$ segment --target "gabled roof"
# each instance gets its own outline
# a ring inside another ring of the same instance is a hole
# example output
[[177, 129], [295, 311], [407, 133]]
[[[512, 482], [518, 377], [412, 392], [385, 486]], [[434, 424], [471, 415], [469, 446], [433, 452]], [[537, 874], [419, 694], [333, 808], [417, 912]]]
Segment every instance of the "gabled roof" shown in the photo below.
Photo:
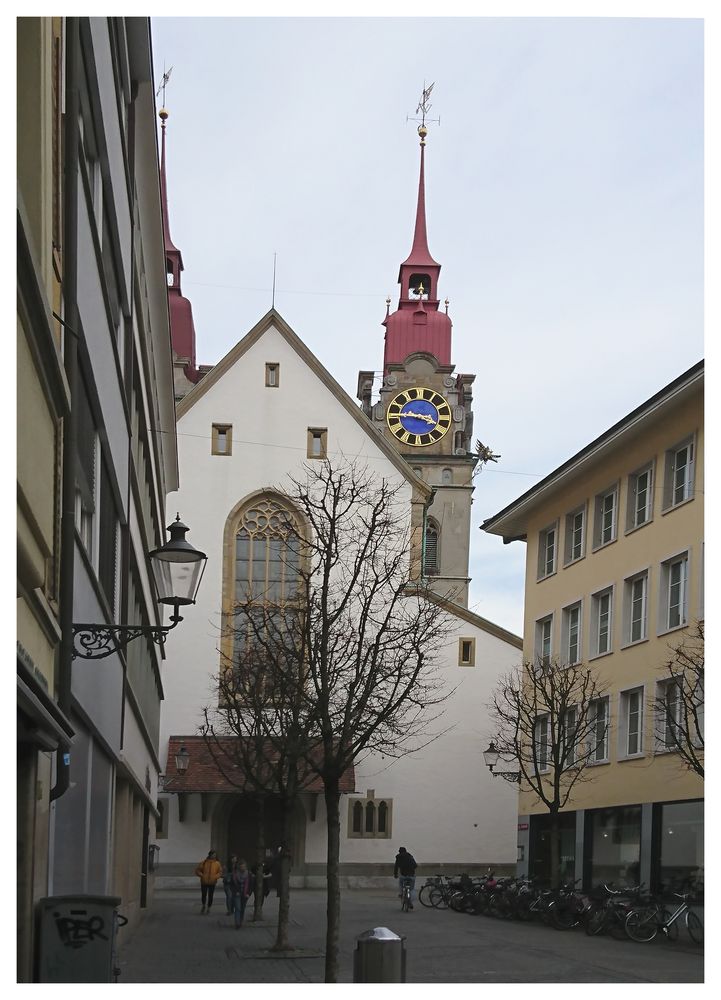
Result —
[[202, 396], [217, 383], [272, 326], [276, 329], [301, 359], [313, 372], [409, 483], [429, 501], [432, 494], [432, 488], [414, 474], [410, 466], [376, 429], [357, 404], [345, 391], [273, 307], [188, 393], [177, 405], [176, 412], [179, 421]]
[[485, 632], [522, 650], [523, 646], [523, 639], [517, 635], [460, 605], [429, 590], [423, 590], [423, 597], [444, 609], [448, 614], [463, 620]]
[[505, 541], [525, 539], [525, 524], [530, 513], [565, 483], [603, 458], [606, 454], [637, 434], [651, 421], [656, 420], [660, 409], [676, 404], [684, 397], [700, 388], [704, 375], [704, 361], [701, 360], [635, 409], [582, 449], [516, 500], [482, 523], [481, 530], [503, 536]]

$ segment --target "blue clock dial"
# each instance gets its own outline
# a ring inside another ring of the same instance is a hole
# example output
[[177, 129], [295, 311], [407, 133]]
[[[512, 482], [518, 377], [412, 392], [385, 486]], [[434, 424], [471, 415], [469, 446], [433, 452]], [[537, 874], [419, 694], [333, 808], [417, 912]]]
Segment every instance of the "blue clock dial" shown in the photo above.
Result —
[[389, 404], [387, 412], [387, 421], [390, 431], [401, 443], [415, 447], [425, 447], [433, 444], [441, 439], [451, 426], [451, 413], [449, 404], [442, 395], [430, 388], [413, 387], [404, 390], [396, 395]]

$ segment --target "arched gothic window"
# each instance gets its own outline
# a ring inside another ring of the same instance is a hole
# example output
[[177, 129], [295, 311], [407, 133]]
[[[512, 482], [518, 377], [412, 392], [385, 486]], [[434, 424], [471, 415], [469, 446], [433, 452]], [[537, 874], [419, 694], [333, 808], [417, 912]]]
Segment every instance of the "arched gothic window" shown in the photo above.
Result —
[[423, 559], [424, 567], [423, 571], [425, 576], [438, 575], [440, 566], [439, 553], [439, 529], [437, 524], [432, 518], [428, 518], [426, 522], [424, 541], [424, 557]]
[[285, 498], [265, 493], [239, 506], [228, 519], [225, 536], [224, 593], [225, 628], [222, 648], [226, 665], [233, 662], [236, 667], [252, 647], [257, 647], [259, 633], [271, 638], [276, 630], [280, 642], [299, 595], [301, 579], [301, 530], [299, 518]]

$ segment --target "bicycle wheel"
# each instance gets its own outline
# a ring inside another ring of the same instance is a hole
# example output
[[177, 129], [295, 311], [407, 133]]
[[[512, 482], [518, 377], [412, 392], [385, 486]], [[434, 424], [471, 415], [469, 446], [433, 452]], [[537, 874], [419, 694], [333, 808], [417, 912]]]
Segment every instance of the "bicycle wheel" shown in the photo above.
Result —
[[694, 913], [690, 911], [686, 913], [686, 927], [693, 942], [699, 945], [703, 945], [704, 939], [704, 930], [703, 925], [699, 917]]
[[410, 894], [408, 889], [404, 888], [402, 895], [402, 912], [408, 912], [410, 905]]
[[672, 913], [667, 909], [662, 910], [662, 919], [663, 923], [666, 927], [665, 935], [670, 941], [674, 941], [678, 940], [679, 934], [679, 923], [678, 919], [671, 924], [667, 923], [671, 919]]
[[659, 917], [658, 912], [655, 908], [650, 909], [641, 909], [631, 910], [626, 918], [625, 925], [626, 932], [631, 939], [640, 943], [651, 942], [657, 935], [659, 927], [658, 922]]
[[550, 909], [551, 922], [556, 929], [561, 930], [568, 930], [572, 928], [576, 921], [575, 915], [569, 907], [559, 907], [557, 903]]
[[433, 908], [444, 909], [448, 908], [448, 895], [439, 887], [435, 887], [430, 890], [429, 898], [430, 904]]
[[433, 905], [430, 900], [430, 897], [432, 890], [437, 887], [430, 883], [426, 883], [419, 891], [418, 896], [418, 900], [423, 906], [430, 907]]
[[449, 902], [450, 908], [456, 912], [462, 912], [463, 908], [464, 893], [459, 890], [453, 893], [450, 897]]
[[604, 929], [606, 921], [606, 910], [604, 906], [599, 905], [594, 907], [588, 912], [585, 924], [585, 929], [587, 935], [594, 936], [599, 935]]

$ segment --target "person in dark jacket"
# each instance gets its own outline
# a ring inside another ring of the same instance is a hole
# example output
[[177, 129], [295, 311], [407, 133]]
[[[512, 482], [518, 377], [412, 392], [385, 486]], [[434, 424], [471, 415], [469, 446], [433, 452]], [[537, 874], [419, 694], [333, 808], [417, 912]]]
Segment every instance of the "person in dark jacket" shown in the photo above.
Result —
[[247, 901], [253, 889], [253, 877], [249, 871], [245, 859], [237, 859], [232, 869], [229, 883], [232, 897], [232, 910], [236, 929], [241, 928]]
[[394, 870], [394, 877], [399, 879], [399, 898], [402, 894], [404, 880], [407, 880], [410, 887], [410, 908], [413, 908], [412, 902], [414, 897], [415, 873], [417, 867], [417, 863], [413, 855], [408, 852], [405, 847], [400, 847], [395, 859]]

